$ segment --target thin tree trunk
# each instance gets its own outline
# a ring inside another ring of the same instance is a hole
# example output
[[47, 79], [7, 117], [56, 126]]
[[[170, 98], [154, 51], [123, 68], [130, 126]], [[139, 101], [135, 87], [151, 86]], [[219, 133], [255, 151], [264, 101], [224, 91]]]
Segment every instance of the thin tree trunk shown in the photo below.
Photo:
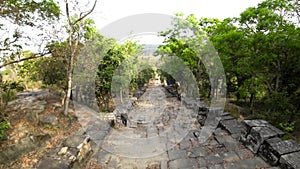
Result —
[[[80, 13], [79, 17], [76, 21], [72, 22], [69, 9], [69, 1], [67, 0], [65, 0], [66, 8], [66, 13], [68, 21], [69, 31], [69, 52], [68, 56], [69, 61], [68, 70], [67, 81], [68, 79], [67, 86], [67, 90], [64, 105], [64, 114], [67, 115], [68, 113], [68, 111], [70, 99], [72, 87], [72, 81], [73, 71], [74, 67], [75, 55], [78, 49], [78, 46], [80, 38], [80, 28], [78, 28], [77, 32], [73, 32], [77, 30], [75, 30], [75, 26], [77, 23], [81, 24], [81, 21], [91, 13], [95, 8], [97, 1], [98, 0], [95, 0], [92, 9], [87, 12], [83, 13]], [[73, 33], [77, 33], [77, 37], [75, 38], [75, 42], [73, 42]]]
[[68, 111], [70, 99], [72, 87], [72, 73], [73, 75], [72, 71], [69, 71], [68, 74], [68, 85], [67, 92], [64, 104], [64, 114], [67, 115], [68, 113]]
[[250, 114], [253, 114], [253, 108], [254, 104], [255, 94], [253, 93], [251, 93], [250, 100]]
[[123, 103], [123, 99], [122, 96], [123, 98], [122, 92], [123, 92], [121, 88], [120, 91], [120, 100], [121, 98], [120, 102]]
[[2, 94], [2, 74], [0, 74], [0, 107], [1, 107], [3, 103]]

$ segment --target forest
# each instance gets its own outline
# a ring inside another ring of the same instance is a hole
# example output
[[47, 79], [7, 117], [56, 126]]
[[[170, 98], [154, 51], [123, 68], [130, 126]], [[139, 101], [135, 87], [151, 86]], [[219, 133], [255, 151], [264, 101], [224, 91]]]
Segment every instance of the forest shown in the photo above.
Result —
[[[248, 8], [237, 17], [220, 20], [216, 18], [197, 18], [192, 14], [187, 16], [179, 12], [174, 18], [173, 27], [158, 34], [164, 38], [164, 42], [156, 50], [153, 57], [159, 57], [166, 60], [173, 55], [181, 58], [191, 71], [196, 79], [198, 86], [200, 97], [208, 102], [213, 93], [206, 67], [202, 62], [200, 54], [205, 55], [208, 51], [208, 43], [214, 47], [222, 63], [225, 74], [227, 91], [222, 93], [227, 98], [226, 102], [240, 107], [243, 111], [232, 111], [227, 107], [237, 118], [242, 117], [246, 119], [264, 119], [287, 133], [286, 137], [300, 141], [300, 31], [300, 3], [296, 0], [265, 0], [256, 6]], [[84, 79], [75, 78], [74, 70], [80, 69], [81, 62], [88, 61], [97, 67], [97, 75], [92, 82], [94, 86], [93, 93], [96, 97], [96, 104], [102, 113], [109, 112], [113, 110], [111, 85], [115, 71], [123, 61], [130, 60], [125, 66], [132, 66], [141, 54], [145, 46], [134, 41], [128, 41], [121, 43], [114, 39], [103, 36], [96, 26], [94, 20], [88, 17], [97, 4], [97, 0], [93, 1], [85, 10], [80, 10], [78, 4], [64, 1], [65, 9], [53, 0], [32, 1], [14, 0], [3, 0], [0, 4], [0, 64], [1, 72], [0, 99], [1, 103], [0, 128], [0, 141], [6, 141], [6, 130], [11, 127], [9, 116], [5, 110], [8, 103], [17, 98], [17, 93], [34, 89], [46, 89], [58, 95], [63, 101], [63, 107], [62, 114], [67, 115], [71, 96], [71, 90], [77, 87], [76, 84], [83, 84]], [[157, 72], [164, 81], [172, 77], [151, 67], [139, 72], [134, 66], [126, 73], [132, 81], [119, 77], [120, 83], [130, 83], [130, 91], [140, 90], [149, 79], [154, 78]], [[79, 91], [89, 93], [90, 86], [80, 87]], [[35, 52], [27, 47], [31, 45], [39, 46]], [[186, 36], [183, 32], [192, 32], [193, 36]], [[83, 58], [81, 57], [90, 54], [91, 58]], [[103, 53], [100, 57], [92, 53]]]

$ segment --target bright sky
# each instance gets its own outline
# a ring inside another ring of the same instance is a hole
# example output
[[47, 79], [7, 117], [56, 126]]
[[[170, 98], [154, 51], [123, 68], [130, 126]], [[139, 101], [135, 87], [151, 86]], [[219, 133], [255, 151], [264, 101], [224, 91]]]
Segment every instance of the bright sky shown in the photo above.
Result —
[[[132, 15], [148, 13], [155, 13], [169, 15], [173, 15], [178, 12], [183, 13], [186, 15], [193, 14], [198, 18], [205, 17], [216, 18], [223, 19], [229, 17], [238, 17], [241, 12], [247, 8], [256, 5], [263, 0], [98, 0], [98, 3], [94, 11], [91, 16], [95, 21], [98, 28], [100, 29], [118, 20]], [[141, 41], [146, 41], [140, 43], [152, 43], [153, 37], [154, 36], [144, 35]]]
[[263, 0], [98, 0], [98, 3], [94, 12], [93, 13], [93, 17], [96, 22], [98, 27], [101, 28], [108, 24], [124, 17], [136, 14], [149, 13], [158, 13], [172, 15], [178, 12], [181, 12], [187, 15], [192, 13], [196, 15], [197, 18], [204, 17], [214, 17], [218, 18], [223, 19], [227, 17], [237, 17], [243, 11], [247, 8], [256, 5]]

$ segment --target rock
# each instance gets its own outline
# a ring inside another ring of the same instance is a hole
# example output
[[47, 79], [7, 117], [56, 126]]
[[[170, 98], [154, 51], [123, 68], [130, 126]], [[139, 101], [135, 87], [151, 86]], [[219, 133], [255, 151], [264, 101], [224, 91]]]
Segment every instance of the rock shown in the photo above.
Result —
[[50, 135], [46, 134], [47, 135], [43, 135], [28, 137], [23, 138], [20, 142], [9, 147], [4, 150], [6, 151], [1, 151], [0, 154], [0, 163], [4, 164], [15, 161], [16, 160], [23, 155], [30, 152], [35, 150], [37, 148], [45, 144], [46, 140], [50, 139]]
[[35, 105], [27, 105], [29, 106], [25, 108], [32, 110], [31, 111], [37, 114], [39, 114], [45, 111], [46, 106], [47, 102], [45, 101], [38, 101], [40, 102], [36, 102]]
[[38, 163], [37, 169], [67, 169], [71, 168], [69, 166], [70, 164], [68, 162], [56, 159], [50, 158], [46, 158], [42, 160]]
[[62, 145], [66, 147], [70, 147], [77, 148], [77, 146], [78, 146], [82, 143], [87, 139], [87, 136], [81, 135], [73, 135], [71, 136], [70, 136], [64, 141]]
[[134, 93], [133, 96], [134, 98], [135, 96], [138, 100], [144, 93], [143, 91], [138, 91]]
[[53, 111], [58, 110], [56, 109], [61, 109], [62, 107], [61, 103], [59, 102], [54, 103], [52, 105]]
[[57, 117], [53, 115], [48, 115], [50, 116], [40, 117], [39, 122], [43, 125], [56, 125], [58, 122], [58, 118]]
[[56, 154], [60, 155], [63, 155], [67, 153], [68, 149], [68, 147], [65, 147], [61, 148], [61, 150]]

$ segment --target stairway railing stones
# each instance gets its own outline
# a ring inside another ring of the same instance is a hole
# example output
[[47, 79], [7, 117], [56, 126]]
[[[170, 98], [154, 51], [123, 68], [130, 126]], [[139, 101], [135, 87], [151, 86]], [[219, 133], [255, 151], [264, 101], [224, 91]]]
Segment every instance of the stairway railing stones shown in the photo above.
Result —
[[[229, 132], [233, 138], [237, 139], [241, 142], [250, 150], [254, 153], [258, 155], [272, 166], [278, 166], [284, 169], [300, 169], [300, 145], [296, 141], [292, 140], [282, 140], [284, 132], [273, 126], [264, 120], [245, 120], [241, 122], [234, 118], [231, 114], [227, 112], [223, 112], [219, 122], [219, 126]], [[211, 108], [204, 104], [192, 98], [181, 98], [183, 104], [186, 108], [194, 110], [196, 112], [198, 122], [203, 126], [205, 121], [207, 117], [207, 114]], [[166, 87], [166, 90], [174, 97], [179, 97], [175, 90], [171, 87]]]
[[[296, 169], [300, 168], [300, 145], [296, 141], [292, 140], [287, 140], [283, 141], [282, 137], [285, 133], [263, 120], [246, 120], [242, 121], [242, 123], [235, 119], [228, 113], [223, 113], [219, 125], [223, 128], [227, 130], [235, 138], [239, 138], [242, 143], [249, 149], [254, 153], [258, 155], [263, 159], [273, 166], [279, 166], [284, 169]], [[240, 137], [236, 136], [240, 135]]]
[[93, 153], [98, 151], [106, 135], [109, 133], [110, 127], [109, 123], [102, 121], [99, 120], [92, 122], [88, 125], [79, 131], [74, 135], [69, 136], [63, 141], [61, 145], [54, 149], [50, 151], [48, 155], [37, 164], [37, 169], [56, 169], [83, 168], [86, 162]]

